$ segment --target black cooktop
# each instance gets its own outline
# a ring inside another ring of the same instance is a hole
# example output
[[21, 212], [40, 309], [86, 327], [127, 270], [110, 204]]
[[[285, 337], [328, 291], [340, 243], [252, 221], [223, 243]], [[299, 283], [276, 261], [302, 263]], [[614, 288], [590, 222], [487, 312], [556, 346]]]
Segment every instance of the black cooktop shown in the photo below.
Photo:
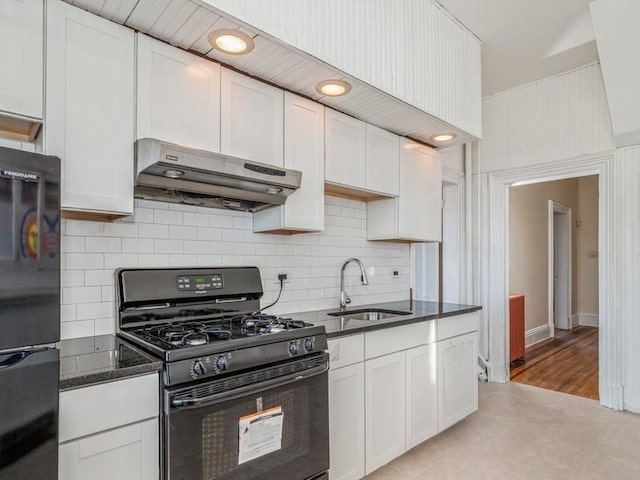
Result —
[[[239, 314], [217, 318], [206, 318], [212, 313], [207, 309], [182, 310], [182, 315], [172, 318], [171, 322], [161, 323], [155, 322], [151, 325], [141, 327], [128, 330], [129, 334], [133, 335], [163, 350], [175, 350], [244, 338], [275, 334], [283, 332], [313, 326], [308, 323], [261, 313], [247, 314]], [[157, 315], [153, 317], [157, 321]]]

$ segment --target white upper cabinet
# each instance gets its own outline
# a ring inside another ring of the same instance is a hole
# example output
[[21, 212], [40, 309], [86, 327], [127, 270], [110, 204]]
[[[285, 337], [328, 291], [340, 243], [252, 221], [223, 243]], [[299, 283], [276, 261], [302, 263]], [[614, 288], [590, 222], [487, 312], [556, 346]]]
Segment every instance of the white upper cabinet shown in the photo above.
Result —
[[324, 106], [287, 92], [284, 94], [284, 168], [302, 171], [301, 187], [288, 197], [284, 205], [274, 207], [255, 213], [253, 217], [254, 232], [274, 232], [278, 233], [289, 232], [320, 231], [324, 229]]
[[398, 198], [370, 201], [367, 205], [367, 239], [372, 240], [440, 241], [441, 241], [441, 189], [442, 179], [440, 154], [435, 150], [403, 138], [400, 142], [400, 185]]
[[2, 71], [0, 75], [0, 113], [4, 118], [0, 120], [0, 135], [19, 140], [31, 140], [36, 132], [40, 122], [33, 124], [28, 121], [18, 120], [14, 116], [29, 117], [38, 120], [42, 119], [43, 113], [43, 0], [2, 0], [0, 4], [0, 63]]
[[399, 157], [399, 136], [331, 109], [325, 109], [325, 135], [326, 153], [325, 174], [329, 192], [366, 199], [398, 195]]
[[222, 67], [221, 78], [221, 153], [276, 166], [283, 167], [283, 91], [279, 89]]
[[121, 215], [131, 214], [133, 210], [134, 85], [134, 31], [57, 0], [48, 0], [47, 5], [47, 53], [45, 153], [59, 156], [62, 160], [62, 209]]
[[331, 109], [325, 109], [325, 146], [326, 150], [325, 165], [325, 181], [331, 184], [362, 189], [366, 189], [366, 127], [364, 122]]
[[42, 119], [43, 108], [43, 0], [3, 0], [0, 4], [0, 63], [2, 70], [0, 77], [0, 111]]
[[399, 187], [399, 137], [392, 133], [368, 124], [366, 126], [366, 187], [370, 190], [396, 196], [398, 195]]
[[220, 152], [220, 66], [217, 64], [141, 34], [137, 34], [137, 138], [154, 138], [194, 148], [216, 152]]

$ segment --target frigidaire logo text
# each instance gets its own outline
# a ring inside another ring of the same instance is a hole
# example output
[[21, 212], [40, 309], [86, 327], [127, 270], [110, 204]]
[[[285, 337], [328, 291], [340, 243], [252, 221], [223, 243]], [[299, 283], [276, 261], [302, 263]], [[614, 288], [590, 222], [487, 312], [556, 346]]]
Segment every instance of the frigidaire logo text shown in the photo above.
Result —
[[33, 173], [15, 171], [3, 170], [3, 176], [28, 180], [38, 180], [38, 175]]

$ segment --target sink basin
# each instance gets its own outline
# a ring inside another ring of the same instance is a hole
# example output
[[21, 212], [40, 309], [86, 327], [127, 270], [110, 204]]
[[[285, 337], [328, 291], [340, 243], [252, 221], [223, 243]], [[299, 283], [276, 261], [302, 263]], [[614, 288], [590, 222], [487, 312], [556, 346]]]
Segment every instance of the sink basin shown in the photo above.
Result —
[[392, 318], [398, 316], [409, 315], [413, 312], [400, 311], [383, 309], [359, 309], [361, 310], [340, 311], [328, 313], [331, 316], [338, 316], [346, 319], [371, 321]]

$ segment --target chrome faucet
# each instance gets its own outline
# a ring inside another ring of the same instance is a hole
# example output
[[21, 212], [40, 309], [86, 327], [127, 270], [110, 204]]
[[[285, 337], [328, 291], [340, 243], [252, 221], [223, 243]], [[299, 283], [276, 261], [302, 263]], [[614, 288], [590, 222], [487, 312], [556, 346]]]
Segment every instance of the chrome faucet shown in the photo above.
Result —
[[350, 263], [353, 262], [358, 264], [361, 270], [361, 281], [362, 285], [368, 285], [368, 280], [365, 269], [364, 265], [359, 259], [355, 258], [348, 258], [343, 264], [341, 268], [340, 287], [340, 296], [339, 300], [340, 304], [340, 310], [345, 309], [347, 304], [351, 303], [351, 300], [344, 289], [344, 274], [346, 266]]

